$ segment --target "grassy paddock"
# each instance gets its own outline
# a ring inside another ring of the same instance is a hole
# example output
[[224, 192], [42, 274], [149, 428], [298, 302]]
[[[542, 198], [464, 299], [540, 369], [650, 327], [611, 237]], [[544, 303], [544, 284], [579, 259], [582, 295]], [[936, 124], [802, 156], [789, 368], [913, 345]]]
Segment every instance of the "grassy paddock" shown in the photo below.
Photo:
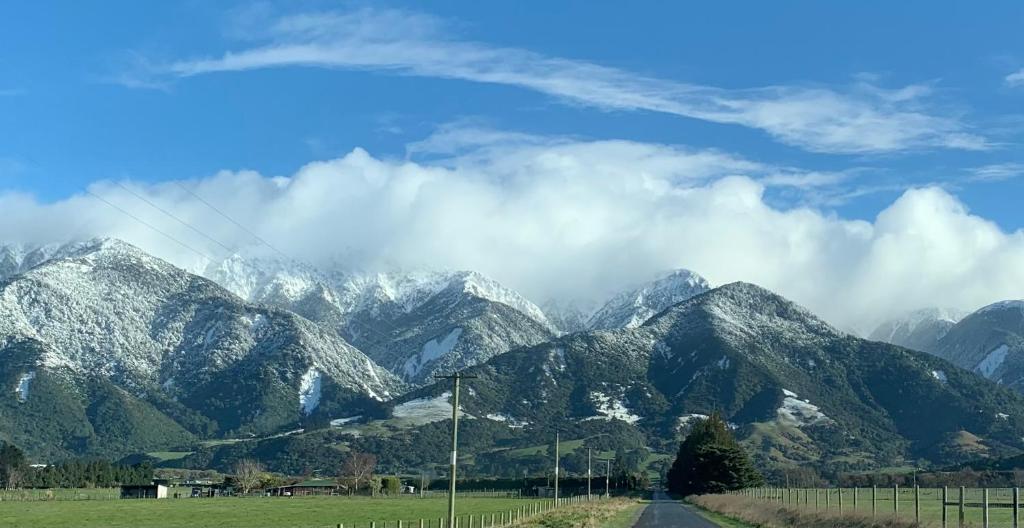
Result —
[[48, 501], [111, 500], [120, 498], [120, 488], [56, 488], [54, 489], [36, 489], [0, 490], [0, 502], [15, 501]]
[[[420, 518], [432, 520], [435, 528], [439, 518], [446, 516], [447, 500], [440, 498], [375, 499], [364, 497], [287, 497], [283, 498], [230, 498], [143, 500], [0, 502], [0, 526], [7, 528], [65, 527], [73, 528], [333, 528], [341, 522], [347, 527], [365, 528], [374, 520], [380, 527], [382, 521], [388, 521], [388, 526], [395, 526], [395, 521], [402, 520], [409, 526], [416, 527]], [[465, 498], [456, 502], [459, 515], [488, 515], [507, 511], [537, 502], [525, 499]]]
[[[911, 519], [896, 519], [890, 516], [873, 518], [868, 514], [850, 512], [841, 514], [836, 510], [829, 512], [797, 509], [786, 505], [758, 500], [736, 495], [705, 495], [689, 498], [690, 501], [706, 510], [762, 528], [912, 528], [919, 526]], [[719, 523], [725, 526], [745, 526], [741, 523]]]

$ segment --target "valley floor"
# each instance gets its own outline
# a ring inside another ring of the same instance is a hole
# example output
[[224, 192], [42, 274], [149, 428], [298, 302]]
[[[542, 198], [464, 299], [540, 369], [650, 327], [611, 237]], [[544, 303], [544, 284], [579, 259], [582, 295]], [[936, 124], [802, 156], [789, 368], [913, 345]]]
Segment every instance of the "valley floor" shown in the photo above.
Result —
[[[388, 526], [396, 526], [399, 519], [407, 526], [417, 526], [420, 518], [432, 520], [434, 528], [447, 511], [447, 500], [443, 498], [397, 498], [393, 499], [352, 497], [289, 497], [285, 498], [220, 498], [198, 499], [46, 501], [0, 501], [0, 526], [7, 528], [29, 528], [66, 526], [80, 528], [327, 528], [342, 523], [347, 527], [367, 527], [372, 520], [380, 527], [385, 520]], [[457, 501], [458, 515], [484, 515], [497, 514], [536, 502], [524, 499], [467, 498]]]

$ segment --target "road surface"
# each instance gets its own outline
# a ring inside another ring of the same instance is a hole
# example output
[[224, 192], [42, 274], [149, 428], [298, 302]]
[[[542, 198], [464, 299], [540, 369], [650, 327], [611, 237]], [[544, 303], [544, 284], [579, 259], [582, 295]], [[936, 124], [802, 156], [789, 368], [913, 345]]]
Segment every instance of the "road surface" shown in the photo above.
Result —
[[643, 511], [641, 517], [633, 528], [719, 528], [719, 526], [705, 519], [680, 502], [670, 498], [664, 492], [656, 491], [653, 496], [653, 500]]

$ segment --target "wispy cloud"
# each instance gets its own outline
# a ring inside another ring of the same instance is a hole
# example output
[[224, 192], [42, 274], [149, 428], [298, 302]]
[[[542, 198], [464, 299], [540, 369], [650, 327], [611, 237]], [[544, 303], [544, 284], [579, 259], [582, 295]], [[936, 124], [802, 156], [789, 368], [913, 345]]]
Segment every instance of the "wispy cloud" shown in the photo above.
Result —
[[993, 182], [1004, 181], [1024, 176], [1024, 163], [1009, 162], [1005, 163], [993, 164], [977, 167], [969, 170], [971, 181], [988, 182]]
[[1005, 77], [1005, 82], [1008, 86], [1015, 87], [1019, 87], [1024, 86], [1024, 68], [1014, 73], [1010, 74]]
[[402, 75], [443, 78], [516, 86], [553, 96], [569, 103], [616, 111], [653, 111], [718, 123], [733, 124], [762, 130], [780, 142], [816, 152], [837, 153], [881, 153], [915, 149], [943, 148], [977, 150], [990, 147], [987, 139], [975, 133], [957, 117], [937, 114], [924, 103], [930, 87], [919, 84], [888, 90], [863, 81], [840, 90], [811, 86], [769, 86], [736, 91], [647, 76], [590, 62], [548, 56], [528, 50], [494, 46], [455, 37], [444, 21], [428, 15], [404, 11], [364, 9], [355, 11], [293, 15], [273, 19], [264, 30], [247, 34], [251, 47], [211, 57], [189, 59], [139, 68], [122, 77], [128, 86], [160, 85], [165, 78], [182, 78], [211, 73], [298, 66], [358, 70], [387, 71]]

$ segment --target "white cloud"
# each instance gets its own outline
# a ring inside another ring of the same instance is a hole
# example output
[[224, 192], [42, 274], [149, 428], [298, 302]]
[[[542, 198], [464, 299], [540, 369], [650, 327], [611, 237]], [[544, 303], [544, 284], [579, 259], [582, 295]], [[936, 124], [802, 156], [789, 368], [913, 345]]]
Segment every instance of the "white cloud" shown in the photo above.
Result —
[[405, 11], [364, 9], [355, 11], [294, 15], [268, 20], [265, 31], [253, 31], [251, 21], [245, 24], [250, 47], [216, 56], [137, 68], [129, 75], [119, 74], [128, 86], [162, 85], [160, 76], [185, 77], [211, 73], [294, 66], [384, 71], [402, 75], [445, 78], [516, 86], [544, 93], [571, 103], [608, 110], [651, 111], [763, 130], [779, 141], [814, 151], [836, 153], [872, 153], [928, 148], [944, 148], [978, 150], [990, 147], [986, 139], [969, 131], [957, 118], [933, 114], [922, 104], [931, 87], [917, 84], [889, 91], [863, 81], [842, 92], [823, 87], [773, 86], [744, 90], [723, 89], [656, 78], [584, 61], [547, 56], [523, 49], [500, 47], [455, 38], [442, 19]]
[[993, 182], [1009, 180], [1019, 177], [1024, 176], [1024, 163], [1009, 162], [1005, 163], [992, 164], [974, 168], [970, 170], [971, 175], [969, 180], [976, 181]]
[[[224, 172], [199, 180], [181, 182], [282, 250], [307, 261], [371, 269], [396, 267], [476, 269], [516, 288], [539, 302], [550, 296], [595, 299], [668, 268], [685, 267], [700, 272], [716, 284], [742, 279], [767, 286], [807, 306], [840, 326], [867, 329], [883, 317], [927, 305], [971, 309], [996, 300], [1024, 297], [1024, 232], [1006, 233], [993, 223], [969, 213], [955, 197], [936, 187], [908, 190], [871, 222], [850, 220], [809, 208], [771, 206], [763, 194], [778, 170], [721, 152], [621, 141], [550, 140], [514, 134], [505, 142], [496, 131], [483, 146], [469, 147], [466, 141], [434, 139], [436, 144], [459, 153], [429, 162], [379, 159], [358, 148], [343, 158], [308, 164], [290, 177], [269, 178], [253, 172]], [[46, 204], [24, 194], [0, 194], [0, 240], [39, 243], [98, 235], [118, 236], [185, 267], [196, 267], [201, 259], [86, 194]], [[138, 193], [232, 248], [252, 247], [253, 239], [193, 198], [176, 182], [151, 185], [127, 184]], [[226, 252], [110, 182], [97, 182], [89, 190], [206, 253], [219, 257]]]
[[1010, 74], [1005, 77], [1005, 81], [1007, 85], [1013, 87], [1017, 87], [1024, 86], [1024, 69], [1022, 69], [1014, 73]]

